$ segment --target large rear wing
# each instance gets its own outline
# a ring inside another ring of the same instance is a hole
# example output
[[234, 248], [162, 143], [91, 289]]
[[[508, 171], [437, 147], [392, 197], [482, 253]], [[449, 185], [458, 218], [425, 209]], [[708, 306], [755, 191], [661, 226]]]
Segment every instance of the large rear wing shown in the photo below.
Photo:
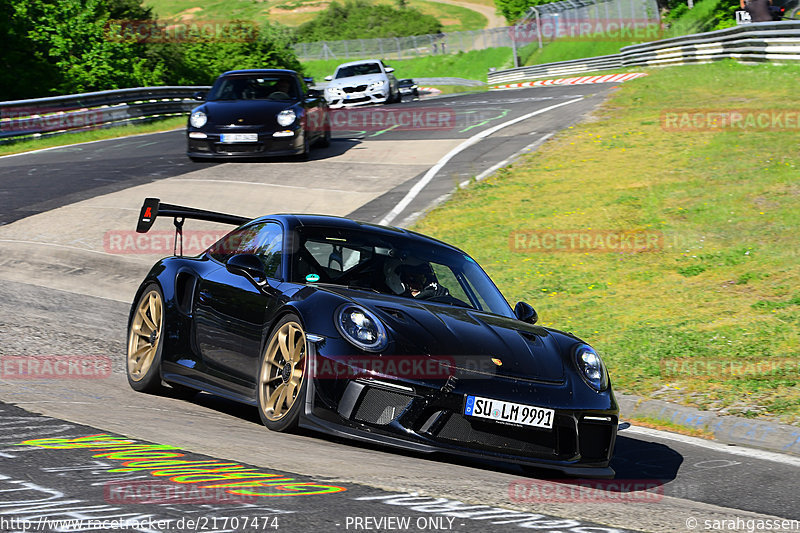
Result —
[[185, 219], [192, 219], [223, 223], [238, 226], [250, 222], [250, 218], [170, 204], [161, 203], [159, 198], [146, 198], [142, 206], [136, 230], [139, 234], [148, 232], [158, 217], [172, 217], [176, 230], [175, 249], [180, 241], [181, 255], [182, 255], [182, 228]]
[[250, 221], [250, 218], [182, 206], [161, 203], [158, 198], [146, 198], [141, 209], [136, 231], [140, 233], [146, 233], [151, 228], [157, 217], [172, 217], [177, 227], [179, 222], [182, 226], [183, 219], [193, 219], [224, 223], [238, 226]]

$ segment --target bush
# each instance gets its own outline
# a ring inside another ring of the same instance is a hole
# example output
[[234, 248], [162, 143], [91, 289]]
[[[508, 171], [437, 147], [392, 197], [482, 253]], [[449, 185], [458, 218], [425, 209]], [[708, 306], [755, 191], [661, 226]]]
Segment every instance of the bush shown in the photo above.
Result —
[[442, 24], [433, 16], [424, 14], [413, 8], [405, 7], [397, 8], [384, 4], [374, 4], [364, 0], [348, 0], [343, 4], [336, 1], [332, 2], [325, 11], [320, 12], [314, 19], [301, 25], [297, 30], [297, 40], [308, 42], [328, 40], [398, 37], [441, 33]]

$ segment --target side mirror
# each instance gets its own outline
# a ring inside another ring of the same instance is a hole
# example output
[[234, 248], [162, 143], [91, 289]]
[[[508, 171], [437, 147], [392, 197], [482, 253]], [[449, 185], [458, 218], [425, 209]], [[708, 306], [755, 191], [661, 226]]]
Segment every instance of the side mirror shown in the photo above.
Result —
[[266, 273], [263, 264], [259, 258], [252, 254], [236, 254], [229, 258], [226, 263], [226, 267], [229, 272], [247, 277], [260, 286], [266, 283]]
[[206, 92], [204, 91], [198, 91], [193, 94], [192, 96], [193, 100], [204, 101], [206, 96]]
[[388, 67], [388, 65], [385, 69], [386, 73], [392, 73], [396, 70], [392, 67]]
[[331, 75], [329, 75], [324, 78], [327, 81], [331, 81], [333, 80], [333, 76]]
[[524, 302], [519, 301], [516, 305], [514, 309], [514, 313], [517, 318], [521, 321], [526, 322], [531, 324], [535, 324], [538, 320], [538, 315], [532, 306]]

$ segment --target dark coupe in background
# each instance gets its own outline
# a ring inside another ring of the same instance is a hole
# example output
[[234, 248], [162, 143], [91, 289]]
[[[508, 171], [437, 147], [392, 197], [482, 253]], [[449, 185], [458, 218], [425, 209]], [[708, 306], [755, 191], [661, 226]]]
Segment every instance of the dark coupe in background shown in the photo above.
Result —
[[241, 70], [224, 72], [215, 82], [207, 94], [197, 93], [196, 98], [205, 102], [192, 110], [187, 126], [188, 156], [194, 160], [231, 157], [257, 157], [294, 155], [307, 156], [312, 145], [328, 146], [330, 139], [330, 128], [327, 105], [321, 91], [308, 88], [303, 79], [294, 70]]
[[609, 465], [617, 432], [618, 408], [604, 364], [595, 350], [574, 335], [535, 325], [537, 313], [522, 301], [513, 310], [480, 266], [462, 250], [414, 232], [329, 216], [282, 214], [253, 219], [160, 203], [158, 199], [146, 199], [136, 231], [147, 232], [157, 217], [173, 217], [178, 228], [189, 218], [233, 224], [239, 226], [198, 257], [171, 256], [156, 263], [138, 289], [129, 317], [127, 367], [129, 383], [137, 391], [156, 392], [166, 385], [183, 394], [202, 390], [256, 407], [266, 427], [280, 432], [300, 426], [332, 434], [424, 452], [444, 452], [556, 469], [571, 475], [607, 477], [614, 475]]

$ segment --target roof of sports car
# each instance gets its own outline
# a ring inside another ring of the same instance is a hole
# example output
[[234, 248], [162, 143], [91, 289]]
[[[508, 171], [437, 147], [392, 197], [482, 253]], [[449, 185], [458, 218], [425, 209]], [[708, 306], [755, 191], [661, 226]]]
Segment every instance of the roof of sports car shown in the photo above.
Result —
[[348, 218], [329, 215], [281, 213], [283, 214], [266, 215], [253, 220], [281, 220], [291, 227], [304, 226], [326, 227], [344, 230], [356, 230], [388, 235], [402, 235], [424, 242], [446, 247], [463, 253], [464, 252], [449, 244], [425, 235], [401, 228], [390, 226], [384, 226], [371, 223], [358, 221]]
[[297, 72], [292, 70], [284, 69], [240, 69], [234, 70], [227, 71], [221, 74], [221, 76], [245, 74], [297, 74]]

